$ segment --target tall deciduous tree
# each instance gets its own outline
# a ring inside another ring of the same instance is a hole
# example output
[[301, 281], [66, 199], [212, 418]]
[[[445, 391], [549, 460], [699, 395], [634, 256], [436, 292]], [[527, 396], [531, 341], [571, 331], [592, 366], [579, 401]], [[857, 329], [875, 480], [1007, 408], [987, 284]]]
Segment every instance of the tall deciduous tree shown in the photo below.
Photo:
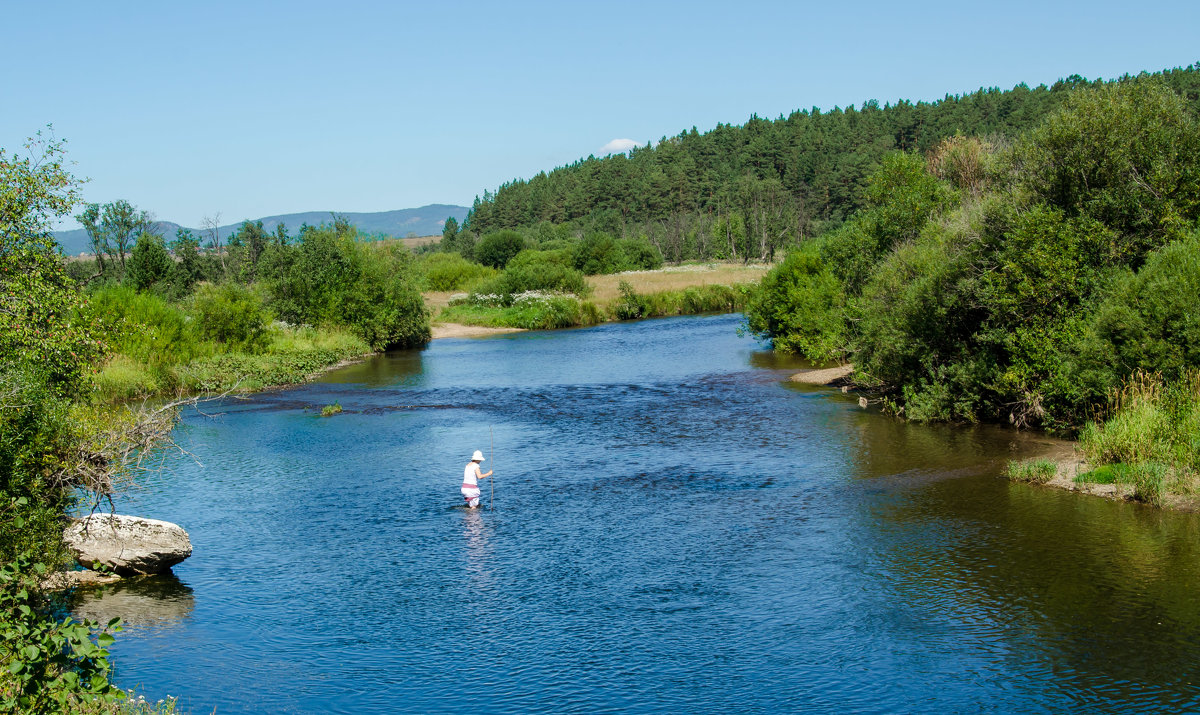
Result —
[[11, 156], [0, 148], [0, 354], [4, 355], [6, 366], [27, 365], [44, 375], [55, 388], [67, 392], [76, 387], [88, 364], [100, 354], [102, 348], [91, 325], [81, 319], [77, 310], [82, 298], [62, 268], [60, 251], [51, 234], [51, 221], [69, 214], [79, 200], [78, 183], [63, 165], [63, 142], [39, 135], [27, 143], [27, 156]]

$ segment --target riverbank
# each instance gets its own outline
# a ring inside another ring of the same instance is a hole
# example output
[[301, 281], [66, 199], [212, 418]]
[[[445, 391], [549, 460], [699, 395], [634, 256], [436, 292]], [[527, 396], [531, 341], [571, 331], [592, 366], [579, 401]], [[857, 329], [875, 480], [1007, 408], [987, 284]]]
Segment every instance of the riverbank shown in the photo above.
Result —
[[[1089, 423], [1082, 432], [1079, 440], [1063, 440], [1047, 437], [1047, 447], [1043, 453], [1031, 458], [1010, 462], [1006, 471], [1011, 480], [1036, 484], [1115, 500], [1143, 502], [1156, 507], [1188, 512], [1200, 511], [1200, 487], [1189, 464], [1188, 445], [1179, 450], [1170, 431], [1157, 430], [1155, 434], [1141, 434], [1129, 428], [1131, 410], [1140, 412], [1141, 421], [1159, 425], [1170, 422], [1168, 418], [1146, 420], [1144, 412], [1159, 409], [1172, 413], [1180, 412], [1178, 403], [1186, 401], [1190, 393], [1200, 398], [1200, 387], [1193, 378], [1191, 388], [1175, 389], [1176, 395], [1169, 399], [1171, 389], [1155, 382], [1156, 377], [1143, 375], [1122, 393], [1122, 400], [1106, 421]], [[848, 391], [854, 370], [852, 365], [844, 364], [837, 367], [805, 370], [791, 376], [789, 381], [807, 385], [833, 387]], [[1173, 402], [1165, 409], [1155, 403]], [[859, 404], [865, 407], [869, 402], [862, 396]]]
[[1160, 508], [1184, 512], [1200, 512], [1200, 493], [1172, 491], [1168, 484], [1139, 482], [1134, 472], [1127, 480], [1115, 476], [1128, 469], [1124, 464], [1095, 466], [1088, 461], [1077, 442], [1067, 442], [1050, 446], [1042, 455], [1010, 464], [1007, 472], [1010, 479], [1117, 501], [1134, 501]]
[[435, 314], [434, 322], [492, 328], [553, 329], [584, 326], [629, 319], [741, 311], [745, 307], [753, 288], [770, 267], [763, 265], [705, 263], [587, 277], [589, 292], [586, 298], [570, 294], [531, 292], [500, 300], [488, 295], [487, 300], [465, 293], [430, 292], [425, 294], [426, 303]]

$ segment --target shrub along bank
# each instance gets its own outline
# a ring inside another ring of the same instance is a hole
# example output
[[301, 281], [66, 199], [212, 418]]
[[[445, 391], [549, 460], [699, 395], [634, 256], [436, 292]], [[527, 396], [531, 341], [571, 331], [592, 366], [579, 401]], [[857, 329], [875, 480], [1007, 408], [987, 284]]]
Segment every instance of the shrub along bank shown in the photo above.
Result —
[[919, 421], [1003, 421], [1081, 437], [1081, 448], [1096, 465], [1126, 465], [1101, 474], [1136, 483], [1138, 497], [1160, 502], [1163, 490], [1190, 491], [1196, 446], [1189, 397], [1200, 357], [1200, 123], [1187, 101], [1153, 78], [1134, 78], [1072, 93], [1055, 113], [1010, 143], [959, 136], [943, 141], [927, 155], [891, 154], [870, 181], [864, 208], [839, 229], [804, 243], [764, 280], [763, 289], [748, 308], [748, 327], [780, 348], [821, 360], [853, 362], [859, 387], [874, 391], [892, 411]]
[[915, 420], [1002, 421], [1074, 434], [1134, 370], [1161, 371], [1166, 380], [1178, 379], [1183, 368], [1200, 366], [1200, 331], [1196, 323], [1200, 203], [1200, 123], [1184, 100], [1151, 80], [1131, 80], [1073, 93], [1056, 113], [1008, 147], [965, 136], [945, 141], [926, 156], [896, 153], [888, 157], [869, 185], [867, 207], [838, 230], [805, 243], [768, 276], [748, 311], [748, 326], [780, 349], [797, 351], [813, 359], [853, 362], [860, 387], [875, 389], [893, 410]]
[[[420, 293], [422, 272], [413, 256], [401, 246], [360, 242], [353, 227], [337, 220], [330, 226], [304, 227], [293, 243], [284, 229], [267, 238], [255, 224], [246, 223], [222, 253], [188, 253], [195, 249], [187, 235], [176, 241], [176, 250], [186, 255], [148, 283], [143, 271], [120, 274], [112, 260], [89, 286], [89, 301], [80, 309], [81, 317], [101, 327], [111, 353], [92, 383], [93, 399], [110, 402], [149, 396], [235, 389], [244, 390], [302, 381], [313, 372], [346, 359], [389, 348], [419, 346], [430, 339], [429, 316]], [[143, 233], [138, 242], [156, 244], [157, 237]]]

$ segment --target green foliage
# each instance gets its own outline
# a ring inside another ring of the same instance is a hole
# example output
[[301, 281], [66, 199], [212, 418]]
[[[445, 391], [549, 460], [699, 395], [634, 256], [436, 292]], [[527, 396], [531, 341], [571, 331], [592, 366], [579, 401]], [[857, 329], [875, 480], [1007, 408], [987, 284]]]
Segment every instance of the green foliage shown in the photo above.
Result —
[[467, 260], [456, 253], [437, 252], [422, 255], [418, 263], [418, 270], [424, 274], [424, 286], [430, 291], [453, 291], [468, 290], [483, 281], [496, 276], [496, 270]]
[[126, 257], [137, 238], [144, 233], [153, 233], [153, 222], [147, 211], [140, 211], [125, 200], [118, 200], [102, 206], [98, 204], [87, 204], [83, 212], [75, 217], [84, 228], [91, 239], [93, 252], [97, 258], [101, 271], [119, 278], [123, 276], [127, 268]]
[[574, 267], [586, 275], [609, 274], [623, 270], [625, 263], [624, 256], [617, 246], [614, 238], [605, 234], [591, 234], [586, 236], [574, 246]]
[[126, 278], [137, 290], [147, 290], [157, 283], [166, 279], [174, 266], [174, 262], [171, 258], [161, 237], [144, 231], [138, 238], [130, 259]]
[[957, 134], [941, 141], [929, 152], [928, 163], [929, 172], [934, 176], [948, 183], [955, 188], [974, 196], [978, 196], [993, 183], [998, 180], [997, 173], [999, 163], [995, 147], [989, 142], [976, 137]]
[[182, 387], [192, 391], [254, 390], [270, 386], [294, 384], [305, 381], [313, 374], [347, 359], [359, 357], [371, 351], [371, 347], [358, 336], [340, 329], [301, 327], [297, 328], [282, 328], [272, 332], [271, 341], [263, 353], [254, 355], [237, 352], [220, 353], [197, 359], [179, 369]]
[[262, 351], [267, 343], [267, 328], [271, 318], [260, 295], [245, 286], [233, 283], [217, 285], [206, 284], [196, 293], [192, 308], [195, 318], [197, 331], [203, 338], [223, 343], [231, 349], [253, 353]]
[[86, 312], [108, 337], [114, 355], [93, 378], [94, 397], [103, 401], [113, 401], [173, 391], [179, 384], [176, 368], [199, 357], [211, 354], [222, 349], [199, 330], [198, 322], [179, 307], [154, 294], [137, 292], [128, 286], [102, 286], [91, 293]]
[[1200, 291], [1200, 233], [1195, 232], [1151, 254], [1138, 272], [1125, 270], [1116, 277], [1096, 311], [1081, 352], [1083, 379], [1098, 393], [1118, 385], [1122, 377], [1138, 370], [1159, 372], [1171, 379], [1179, 377], [1189, 367], [1200, 366], [1200, 312], [1197, 308]]
[[664, 260], [660, 251], [644, 236], [634, 238], [619, 239], [616, 243], [618, 248], [625, 257], [626, 270], [657, 270], [663, 266]]
[[1080, 445], [1089, 462], [1095, 465], [1123, 463], [1130, 465], [1151, 462], [1165, 464], [1182, 472], [1200, 475], [1200, 371], [1191, 368], [1174, 380], [1166, 381], [1159, 374], [1136, 372], [1128, 378], [1120, 390], [1113, 393], [1109, 414], [1105, 419], [1088, 423], [1080, 434]]
[[1195, 144], [1198, 125], [1183, 100], [1146, 79], [1130, 81], [1075, 91], [1061, 109], [1019, 142], [1012, 157], [996, 154], [982, 141], [958, 136], [940, 143], [925, 166], [914, 154], [889, 154], [863, 190], [864, 208], [843, 226], [809, 243], [764, 279], [762, 292], [748, 310], [748, 327], [786, 349], [797, 349], [814, 358], [833, 357], [821, 339], [834, 334], [858, 369], [859, 381], [887, 392], [886, 402], [913, 420], [997, 420], [1073, 432], [1113, 385], [1137, 368], [1166, 369], [1171, 375], [1200, 364], [1200, 328], [1193, 317], [1200, 281], [1196, 237], [1155, 250], [1197, 217], [1192, 161], [1177, 150]]
[[[253, 281], [258, 275], [259, 263], [268, 247], [272, 245], [273, 237], [266, 232], [261, 221], [254, 222], [244, 221], [240, 227], [227, 240], [228, 250], [231, 266], [231, 271], [245, 281]], [[278, 235], [276, 245], [286, 245], [286, 226], [283, 234]]]
[[570, 293], [583, 297], [589, 295], [591, 290], [582, 273], [565, 264], [566, 254], [562, 251], [547, 251], [525, 250], [515, 256], [500, 275], [477, 286], [473, 295], [484, 295], [507, 296], [506, 300], [511, 300], [511, 296], [532, 291]]
[[0, 373], [0, 516], [0, 563], [11, 561], [22, 553], [57, 554], [61, 538], [61, 513], [70, 504], [73, 476], [68, 467], [77, 448], [73, 426], [68, 413], [69, 403], [53, 389], [43, 375], [30, 368], [17, 368], [5, 366]]
[[509, 327], [525, 329], [555, 329], [596, 324], [603, 321], [603, 315], [595, 305], [588, 301], [582, 301], [573, 296], [550, 294], [524, 293], [513, 297], [508, 301], [489, 304], [485, 302], [471, 302], [451, 306], [444, 310], [440, 318], [446, 321], [490, 327]]
[[172, 284], [172, 294], [176, 297], [181, 297], [189, 293], [195, 284], [202, 281], [215, 281], [221, 274], [220, 262], [214, 256], [200, 253], [200, 239], [190, 229], [177, 229], [176, 237], [172, 246], [178, 262], [171, 273]]
[[1200, 369], [1187, 369], [1174, 380], [1166, 381], [1160, 375], [1138, 371], [1128, 378], [1121, 389], [1113, 393], [1109, 413], [1105, 419], [1088, 423], [1080, 433], [1080, 448], [1096, 470], [1080, 478], [1087, 481], [1133, 484], [1133, 498], [1161, 505], [1168, 492], [1183, 493], [1194, 492], [1200, 481]]
[[641, 318], [646, 314], [649, 308], [646, 300], [639, 295], [628, 281], [619, 281], [618, 287], [621, 297], [612, 305], [611, 310], [614, 316], [620, 320], [625, 320]]
[[460, 229], [457, 219], [451, 216], [445, 220], [442, 236], [442, 243], [453, 243]]
[[572, 258], [574, 267], [586, 275], [610, 274], [633, 270], [648, 270], [660, 267], [663, 262], [662, 255], [644, 237], [636, 239], [615, 239], [607, 234], [591, 233], [572, 246]]
[[[506, 229], [535, 229], [547, 222], [568, 229], [616, 234], [645, 233], [669, 261], [693, 258], [768, 259], [774, 251], [835, 228], [866, 206], [867, 179], [891, 151], [931, 153], [934, 174], [965, 195], [976, 195], [1004, 178], [990, 146], [1001, 147], [1032, 128], [1078, 93], [1107, 84], [1072, 76], [1051, 86], [1017, 86], [1005, 92], [992, 87], [931, 102], [900, 101], [883, 107], [873, 101], [844, 108], [800, 110], [771, 121], [754, 115], [740, 125], [720, 124], [705, 133], [691, 129], [623, 154], [583, 159], [524, 180], [511, 181], [477, 199], [460, 233], [479, 235]], [[1158, 82], [1194, 108], [1200, 100], [1200, 66], [1190, 66], [1140, 78], [1122, 77], [1107, 86]], [[471, 258], [467, 246], [442, 246]], [[1179, 156], [1197, 153], [1185, 144], [1178, 146]], [[1161, 133], [1152, 122], [1143, 131], [1150, 136]], [[1140, 123], [1135, 112], [1127, 122], [1132, 128]]]
[[0, 353], [8, 363], [36, 366], [56, 389], [65, 394], [77, 390], [90, 364], [104, 352], [94, 326], [80, 318], [76, 309], [82, 302], [74, 281], [64, 271], [50, 229], [51, 221], [68, 213], [78, 196], [74, 178], [64, 170], [62, 143], [42, 140], [39, 136], [28, 143], [29, 156], [11, 156], [0, 148], [0, 305]]
[[49, 603], [39, 592], [38, 578], [47, 574], [46, 566], [20, 558], [0, 566], [0, 710], [16, 713], [76, 713], [87, 707], [123, 700], [125, 693], [111, 685], [108, 646], [114, 642], [113, 632], [121, 630], [120, 619], [115, 618], [103, 627], [92, 621], [76, 622], [69, 618], [59, 621], [49, 614]]
[[752, 333], [772, 339], [775, 349], [783, 352], [795, 352], [817, 361], [839, 358], [846, 350], [846, 329], [843, 316], [844, 297], [842, 284], [810, 245], [804, 249], [793, 251], [764, 277], [759, 290], [746, 306], [747, 326]]
[[330, 417], [341, 413], [344, 410], [340, 404], [336, 402], [331, 404], [323, 406], [320, 413], [321, 417]]
[[1034, 459], [1019, 461], [1009, 461], [1006, 470], [1008, 478], [1015, 481], [1043, 484], [1052, 480], [1057, 473], [1057, 466], [1054, 461], [1046, 459]]
[[675, 291], [661, 291], [638, 296], [639, 302], [646, 306], [642, 317], [659, 317], [681, 315], [696, 315], [706, 313], [726, 313], [744, 310], [752, 290], [749, 286], [742, 284], [730, 286], [718, 284], [698, 285]]
[[879, 261], [896, 247], [917, 237], [932, 216], [949, 205], [951, 197], [945, 185], [926, 171], [925, 161], [915, 154], [893, 153], [885, 157], [881, 167], [867, 180], [866, 207], [841, 229], [825, 236], [820, 245], [821, 258], [828, 264], [850, 294], [858, 293]]
[[1118, 239], [1111, 248], [1120, 260], [1138, 266], [1143, 256], [1171, 235], [1192, 223], [1200, 213], [1200, 124], [1185, 100], [1158, 82], [1145, 80], [1112, 84], [1070, 94], [1063, 107], [1023, 139], [1017, 153], [1021, 182], [1034, 196], [1074, 216], [1087, 215], [1114, 230]]
[[513, 257], [526, 248], [524, 237], [518, 231], [504, 230], [483, 235], [474, 246], [474, 259], [483, 265], [498, 269], [503, 269]]
[[401, 246], [363, 245], [355, 241], [352, 227], [341, 232], [336, 227], [302, 230], [300, 243], [290, 249], [271, 270], [276, 277], [271, 283], [272, 303], [281, 318], [289, 322], [316, 325], [348, 325], [358, 332], [374, 349], [421, 346], [430, 340], [429, 316], [417, 286], [418, 278], [414, 258]]
[[358, 282], [351, 292], [341, 297], [345, 323], [354, 328], [374, 350], [417, 347], [428, 343], [431, 338], [428, 309], [417, 286], [418, 280], [412, 255], [400, 245], [365, 248]]

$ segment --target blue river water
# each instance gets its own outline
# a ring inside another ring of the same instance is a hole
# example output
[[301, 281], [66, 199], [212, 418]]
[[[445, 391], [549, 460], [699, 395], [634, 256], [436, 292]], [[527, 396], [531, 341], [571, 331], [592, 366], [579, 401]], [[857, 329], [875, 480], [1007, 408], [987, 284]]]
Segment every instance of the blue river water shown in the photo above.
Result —
[[[78, 615], [127, 620], [113, 650], [118, 683], [155, 699], [170, 695], [191, 713], [657, 712], [682, 713], [869, 712], [1200, 712], [1200, 523], [1196, 516], [1007, 482], [1000, 476], [1005, 460], [1044, 449], [1046, 440], [1000, 428], [912, 426], [858, 405], [852, 395], [788, 382], [798, 366], [737, 335], [738, 315], [610, 324], [587, 329], [436, 341], [425, 350], [385, 354], [298, 388], [206, 404], [185, 414], [174, 436], [184, 449], [116, 503], [117, 511], [177, 522], [190, 532], [195, 553], [169, 576], [130, 582], [76, 602]], [[497, 481], [483, 484], [484, 510], [465, 510], [458, 491], [463, 467], [474, 449], [483, 450]], [[319, 408], [336, 401], [345, 412], [322, 419]]]

